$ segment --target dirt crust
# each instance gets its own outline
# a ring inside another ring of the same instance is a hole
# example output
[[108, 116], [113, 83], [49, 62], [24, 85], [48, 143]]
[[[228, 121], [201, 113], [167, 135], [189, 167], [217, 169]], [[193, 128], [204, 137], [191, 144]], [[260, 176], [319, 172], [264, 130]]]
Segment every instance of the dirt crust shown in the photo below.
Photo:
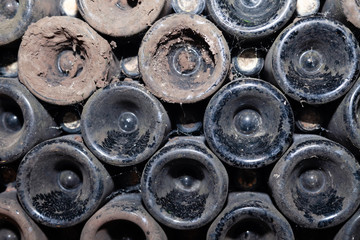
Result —
[[342, 0], [341, 2], [344, 13], [344, 14], [346, 17], [347, 21], [351, 22], [355, 27], [360, 28], [360, 8], [359, 3], [358, 1], [350, 0]]
[[98, 34], [87, 24], [79, 19], [64, 16], [58, 17], [44, 18], [29, 27], [24, 36], [19, 49], [19, 79], [34, 95], [47, 102], [60, 105], [66, 105], [79, 102], [87, 98], [98, 87], [104, 87], [108, 82], [109, 75], [112, 74], [112, 66], [115, 62], [109, 43]]
[[166, 5], [167, 0], [112, 0], [79, 0], [78, 3], [79, 10], [84, 19], [94, 28], [98, 31], [104, 34], [115, 37], [131, 37], [145, 30], [155, 22], [162, 14], [163, 10], [168, 7]]
[[220, 87], [226, 76], [230, 65], [230, 53], [226, 42], [221, 32], [210, 22], [204, 18], [196, 15], [186, 14], [174, 14], [161, 19], [148, 31], [143, 40], [139, 52], [139, 65], [140, 71], [147, 88], [155, 95], [167, 102], [180, 103], [192, 103], [204, 99], [213, 93]]

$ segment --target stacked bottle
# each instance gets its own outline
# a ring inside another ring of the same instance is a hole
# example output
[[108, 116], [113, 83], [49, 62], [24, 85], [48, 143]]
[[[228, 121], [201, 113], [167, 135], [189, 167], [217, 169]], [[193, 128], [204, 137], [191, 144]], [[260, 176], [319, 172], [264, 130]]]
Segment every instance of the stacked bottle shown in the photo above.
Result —
[[231, 1], [209, 0], [116, 0], [103, 2], [98, 0], [25, 1], [5, 0], [0, 6], [0, 239], [170, 239], [310, 239], [309, 235], [325, 239], [352, 239], [357, 237], [356, 231], [360, 200], [360, 166], [356, 159], [360, 156], [359, 94], [360, 54], [358, 37], [359, 1], [307, 0], [243, 0]]

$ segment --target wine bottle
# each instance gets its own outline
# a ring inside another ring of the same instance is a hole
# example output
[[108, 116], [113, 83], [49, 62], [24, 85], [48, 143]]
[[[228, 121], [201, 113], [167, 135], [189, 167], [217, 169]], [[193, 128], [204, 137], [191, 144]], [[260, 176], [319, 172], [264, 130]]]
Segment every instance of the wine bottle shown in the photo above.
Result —
[[103, 166], [91, 153], [82, 142], [81, 135], [67, 135], [62, 137], [56, 138], [42, 142], [29, 151], [22, 160], [19, 166], [16, 183], [16, 188], [18, 192], [18, 198], [25, 211], [37, 222], [46, 226], [57, 228], [61, 228], [73, 226], [89, 218], [101, 205], [105, 198], [113, 190], [113, 181]]
[[18, 51], [18, 47], [11, 47], [7, 46], [5, 47], [0, 47], [0, 77], [7, 78], [17, 78], [18, 76], [18, 64], [17, 59]]
[[86, 223], [82, 231], [80, 240], [114, 239], [136, 239], [159, 240], [167, 240], [166, 234], [156, 221], [151, 216], [142, 205], [140, 194], [122, 194], [124, 195], [119, 195], [114, 198], [94, 214]]
[[341, 23], [319, 16], [313, 16], [299, 19], [282, 31], [273, 44], [265, 60], [265, 70], [268, 80], [278, 87], [287, 95], [299, 102], [305, 102], [309, 104], [323, 104], [328, 103], [337, 99], [344, 95], [353, 85], [359, 75], [359, 47], [358, 42], [352, 32]]
[[267, 194], [254, 192], [243, 192], [239, 193], [233, 192], [229, 194], [227, 206], [225, 208], [218, 216], [211, 225], [207, 234], [207, 240], [243, 239], [284, 239], [288, 240], [295, 239], [290, 225], [285, 218], [275, 207]]
[[215, 218], [225, 204], [228, 190], [228, 176], [226, 170], [222, 164], [212, 152], [205, 146], [203, 137], [178, 137], [172, 139], [151, 158], [147, 163], [144, 169], [141, 181], [141, 189], [142, 197], [145, 207], [154, 218], [166, 226], [176, 229], [195, 229], [205, 225]]
[[263, 192], [268, 192], [267, 185], [268, 178], [273, 166], [271, 165], [263, 168], [253, 169], [242, 169], [234, 167], [227, 166], [227, 170], [229, 175], [230, 184], [229, 191], [240, 191]]
[[186, 14], [173, 14], [165, 17], [156, 22], [149, 30], [143, 38], [139, 51], [139, 69], [146, 87], [156, 96], [167, 102], [176, 103], [193, 103], [205, 99], [214, 93], [221, 85], [227, 75], [230, 64], [230, 53], [227, 43], [222, 34], [213, 23], [201, 16], [194, 14]]
[[171, 0], [171, 5], [175, 13], [191, 13], [200, 15], [203, 12], [205, 8], [206, 3], [205, 5], [206, 0]]
[[37, 21], [45, 16], [60, 15], [60, 9], [57, 0], [26, 0], [22, 1], [16, 0], [2, 0], [0, 3], [0, 46], [5, 45], [11, 44], [22, 37], [26, 30], [30, 24]]
[[61, 15], [64, 15], [73, 17], [77, 17], [78, 15], [78, 13], [77, 0], [60, 0], [60, 4], [61, 8], [60, 7], [61, 13]]
[[360, 227], [360, 210], [359, 210], [344, 224], [336, 235], [334, 239], [335, 240], [352, 240], [359, 239], [360, 237], [358, 230]]
[[303, 17], [304, 17], [316, 14], [319, 11], [320, 7], [320, 0], [297, 0], [296, 11], [298, 16]]
[[327, 114], [325, 113], [324, 108], [317, 107], [310, 105], [303, 105], [302, 107], [298, 106], [295, 110], [294, 109], [296, 122], [295, 121], [296, 127], [301, 131], [299, 132], [308, 133], [313, 133], [318, 132], [326, 128], [323, 128], [323, 127], [325, 120]]
[[139, 70], [138, 57], [136, 56], [131, 56], [133, 57], [129, 57], [122, 59], [121, 59], [120, 63], [122, 71], [122, 72], [125, 76], [130, 78], [133, 79], [139, 79], [141, 76]]
[[343, 145], [353, 152], [356, 157], [360, 156], [360, 127], [358, 123], [359, 121], [359, 112], [360, 88], [360, 81], [357, 82], [350, 91], [345, 97], [337, 108], [331, 119], [327, 128], [329, 130], [325, 133], [327, 137], [336, 141]]
[[356, 210], [360, 203], [360, 166], [353, 155], [346, 148], [339, 144], [318, 135], [296, 135], [293, 144], [276, 164], [270, 175], [269, 184], [275, 202], [281, 212], [290, 220], [300, 227], [316, 229], [327, 228], [338, 225], [350, 217]]
[[137, 164], [150, 158], [153, 153], [159, 148], [171, 128], [171, 124], [168, 116], [162, 104], [153, 96], [140, 84], [132, 81], [126, 82], [124, 81], [111, 84], [104, 88], [99, 90], [92, 95], [85, 105], [81, 117], [81, 130], [85, 143], [93, 153], [101, 160], [109, 164], [119, 166], [127, 166]]
[[57, 117], [59, 122], [60, 122], [60, 126], [63, 131], [70, 134], [80, 134], [81, 132], [81, 126], [80, 128], [81, 122], [81, 108], [80, 106], [72, 105], [71, 107], [67, 107], [63, 109], [57, 109], [61, 111]]
[[16, 161], [26, 154], [30, 149], [40, 142], [57, 136], [61, 133], [53, 119], [45, 109], [33, 95], [15, 78], [0, 78], [0, 163], [7, 163]]
[[333, 18], [346, 24], [350, 23], [357, 28], [360, 28], [360, 4], [359, 0], [326, 0], [323, 6], [322, 11], [325, 15], [331, 18]]
[[15, 188], [11, 185], [9, 185], [6, 191], [0, 194], [0, 239], [13, 240], [19, 240], [23, 239], [30, 240], [46, 240], [48, 239], [44, 233], [26, 213], [22, 208], [18, 201]]
[[264, 66], [264, 58], [265, 60], [264, 54], [261, 50], [261, 49], [249, 47], [250, 48], [244, 48], [239, 50], [239, 51], [232, 59], [232, 75], [231, 79], [236, 79], [240, 77], [255, 77], [259, 76]]
[[290, 19], [294, 13], [296, 8], [296, 0], [278, 0], [274, 1], [256, 0], [223, 1], [221, 0], [209, 0], [207, 3], [207, 9], [212, 20], [223, 30], [232, 36], [245, 40], [265, 38], [281, 29]]
[[249, 78], [245, 78], [230, 82], [220, 89], [211, 99], [205, 111], [204, 118], [204, 132], [207, 142], [214, 153], [222, 160], [228, 164], [240, 168], [259, 168], [265, 166], [278, 160], [291, 144], [294, 127], [294, 116], [290, 104], [282, 93], [270, 84], [262, 80]]
[[20, 45], [18, 57], [19, 73], [19, 79], [35, 96], [48, 103], [59, 105], [68, 105], [80, 102], [89, 97], [97, 88], [102, 87], [108, 84], [113, 76], [118, 76], [119, 72], [117, 60], [113, 54], [109, 43], [98, 34], [87, 24], [79, 19], [66, 16], [55, 16], [57, 17], [44, 18], [29, 27], [24, 36]]
[[159, 18], [169, 12], [171, 8], [169, 0], [149, 0], [145, 1], [139, 0], [127, 0], [107, 1], [105, 2], [101, 0], [77, 0], [80, 13], [87, 23], [100, 33], [113, 37], [120, 38], [127, 38], [134, 37], [145, 31]]

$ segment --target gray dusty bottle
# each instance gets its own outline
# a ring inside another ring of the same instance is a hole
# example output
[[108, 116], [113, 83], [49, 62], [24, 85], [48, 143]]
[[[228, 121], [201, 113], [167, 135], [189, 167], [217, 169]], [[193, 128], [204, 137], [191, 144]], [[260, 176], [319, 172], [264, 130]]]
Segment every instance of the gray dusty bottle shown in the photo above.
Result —
[[336, 235], [334, 239], [335, 240], [351, 240], [360, 239], [360, 235], [358, 230], [360, 227], [360, 210], [359, 210], [344, 224]]
[[295, 12], [296, 6], [296, 0], [277, 0], [273, 1], [261, 0], [244, 0], [234, 1], [210, 0], [207, 3], [207, 9], [211, 18], [220, 28], [232, 36], [245, 40], [261, 39], [273, 34], [279, 30], [288, 22]]
[[327, 16], [331, 18], [333, 18], [344, 23], [344, 24], [349, 25], [349, 23], [357, 28], [360, 28], [360, 4], [359, 0], [326, 0], [322, 9], [322, 13]]
[[0, 163], [8, 163], [19, 159], [23, 156], [33, 147], [40, 142], [57, 136], [61, 133], [58, 128], [54, 120], [36, 98], [15, 78], [0, 78]]
[[116, 239], [136, 239], [159, 240], [167, 240], [166, 234], [160, 226], [143, 207], [140, 194], [124, 194], [117, 196], [96, 212], [86, 223], [82, 231], [80, 240]]
[[22, 1], [14, 0], [2, 0], [0, 4], [0, 46], [9, 44], [21, 38], [30, 24], [37, 21], [42, 18], [46, 16], [60, 15], [60, 8], [57, 0], [20, 0]]
[[17, 60], [18, 50], [18, 46], [12, 46], [14, 47], [6, 46], [2, 46], [4, 47], [0, 47], [0, 77], [7, 78], [17, 78], [18, 76], [18, 64]]
[[207, 224], [214, 219], [221, 210], [225, 203], [228, 191], [228, 176], [226, 170], [219, 159], [206, 147], [203, 137], [178, 137], [172, 139], [151, 158], [147, 163], [144, 169], [141, 181], [141, 187], [142, 197], [145, 207], [154, 218], [166, 226], [176, 229], [194, 229], [199, 228]]
[[5, 192], [0, 194], [0, 239], [9, 240], [22, 240], [20, 239], [29, 240], [47, 240], [48, 238], [40, 228], [36, 224], [27, 214], [22, 208], [18, 201], [16, 193], [16, 189], [10, 184]]
[[314, 15], [319, 11], [321, 3], [320, 0], [298, 0], [297, 2], [296, 9], [297, 15], [301, 17], [305, 17], [307, 16]]
[[265, 58], [265, 54], [263, 50], [255, 47], [247, 47], [239, 49], [236, 53], [235, 56], [232, 57], [232, 61], [230, 77], [231, 81], [241, 77], [259, 77], [262, 70], [264, 66]]
[[360, 203], [360, 179], [359, 175], [360, 171], [360, 166], [352, 153], [341, 145], [318, 135], [295, 135], [293, 144], [277, 163], [270, 174], [269, 185], [275, 202], [280, 211], [290, 220], [300, 227], [313, 229], [328, 228], [338, 225], [348, 219], [356, 210]]
[[359, 58], [360, 54], [358, 42], [352, 32], [344, 25], [339, 22], [320, 16], [313, 16], [298, 19], [281, 32], [273, 44], [268, 53], [265, 60], [265, 67], [266, 79], [282, 90], [285, 94], [299, 102], [303, 102], [316, 105], [328, 103], [340, 98], [352, 87], [359, 75]]
[[140, 33], [144, 32], [159, 18], [169, 13], [171, 9], [170, 0], [151, 0], [143, 1], [139, 0], [117, 1], [87, 0], [77, 0], [80, 13], [87, 23], [100, 33], [113, 37], [120, 38], [125, 38], [134, 37]]
[[79, 19], [73, 17], [63, 16], [55, 16], [57, 17], [44, 18], [33, 24], [29, 27], [22, 39], [20, 46], [18, 55], [19, 79], [35, 96], [46, 102], [57, 105], [71, 105], [82, 101], [89, 97], [97, 88], [103, 87], [109, 84], [112, 78], [118, 76], [120, 71], [118, 67], [117, 60], [112, 51], [110, 44], [86, 23]]
[[207, 0], [171, 0], [171, 5], [175, 13], [191, 13], [200, 15], [204, 10], [205, 9], [206, 1]]
[[218, 216], [211, 225], [207, 233], [207, 240], [245, 239], [268, 239], [291, 240], [295, 239], [290, 225], [285, 218], [275, 207], [267, 194], [254, 192], [244, 192], [238, 193], [234, 192], [229, 194], [228, 201], [226, 207]]
[[142, 85], [134, 81], [124, 81], [111, 84], [106, 87], [95, 92], [86, 103], [82, 112], [81, 121], [81, 130], [85, 143], [93, 153], [101, 160], [109, 164], [117, 166], [127, 166], [134, 165], [149, 159], [162, 144], [171, 128], [171, 123], [166, 111], [161, 103]]
[[149, 91], [159, 98], [167, 102], [174, 103], [194, 103], [203, 100], [211, 95], [219, 88], [226, 78], [230, 65], [230, 52], [226, 41], [221, 31], [211, 22], [205, 18], [195, 14], [173, 14], [162, 18], [155, 23], [149, 30], [143, 38], [139, 51], [139, 68], [145, 84]]
[[232, 81], [221, 88], [211, 99], [205, 111], [204, 118], [204, 132], [206, 140], [213, 152], [223, 161], [232, 166], [240, 168], [259, 168], [270, 164], [278, 160], [291, 144], [294, 130], [294, 116], [290, 104], [284, 95], [277, 89], [269, 83], [259, 79], [247, 78]]
[[104, 167], [86, 147], [83, 143], [80, 135], [68, 135], [45, 141], [37, 145], [25, 155], [19, 166], [16, 182], [16, 187], [18, 194], [18, 198], [25, 211], [37, 222], [46, 226], [57, 228], [63, 228], [73, 226], [89, 218], [100, 206], [113, 189], [113, 182], [110, 176]]
[[350, 150], [357, 156], [360, 156], [360, 136], [359, 113], [359, 107], [358, 109], [360, 98], [360, 81], [357, 82], [350, 91], [345, 97], [337, 108], [330, 121], [328, 126], [327, 137], [336, 141], [345, 146]]

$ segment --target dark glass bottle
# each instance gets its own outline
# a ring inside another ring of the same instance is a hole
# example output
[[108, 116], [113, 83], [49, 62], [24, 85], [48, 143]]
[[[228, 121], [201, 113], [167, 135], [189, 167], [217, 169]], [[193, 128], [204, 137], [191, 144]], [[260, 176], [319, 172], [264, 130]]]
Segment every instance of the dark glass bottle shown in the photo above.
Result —
[[171, 11], [170, 1], [166, 0], [149, 0], [145, 1], [139, 0], [123, 0], [113, 1], [91, 0], [78, 0], [78, 5], [79, 11], [83, 18], [97, 31], [109, 36], [118, 38], [133, 37], [147, 30], [157, 19]]
[[296, 126], [299, 131], [305, 133], [315, 133], [325, 129], [324, 126], [326, 117], [328, 117], [327, 111], [328, 109], [310, 105], [294, 106], [295, 104], [292, 106], [294, 107], [294, 111], [296, 122]]
[[265, 55], [261, 48], [259, 49], [254, 47], [250, 47], [248, 48], [243, 48], [237, 51], [237, 52], [233, 58], [232, 56], [232, 65], [231, 70], [232, 76], [230, 77], [232, 80], [236, 79], [240, 77], [258, 77], [264, 66]]
[[171, 127], [170, 121], [166, 111], [160, 102], [146, 90], [143, 86], [138, 83], [130, 81], [131, 82], [117, 82], [95, 92], [86, 103], [83, 110], [81, 118], [81, 130], [85, 143], [94, 154], [101, 160], [109, 164], [120, 166], [127, 166], [139, 163], [150, 158], [163, 142]]
[[207, 9], [214, 22], [222, 29], [229, 34], [237, 38], [248, 40], [255, 39], [264, 38], [274, 33], [283, 27], [292, 16], [296, 8], [296, 0], [276, 0], [272, 1], [260, 0], [239, 0], [235, 1], [209, 0], [207, 3]]
[[8, 47], [10, 46], [2, 46], [4, 47], [0, 47], [0, 77], [9, 78], [14, 78], [18, 77], [18, 64], [17, 60], [18, 50], [18, 46]]
[[139, 68], [145, 84], [148, 89], [156, 96], [167, 102], [178, 103], [193, 103], [205, 99], [215, 92], [221, 85], [227, 75], [230, 64], [230, 53], [227, 43], [222, 34], [213, 23], [201, 16], [194, 14], [173, 14], [163, 18], [156, 22], [146, 34], [142, 41], [139, 51]]
[[68, 135], [42, 142], [29, 151], [22, 160], [19, 166], [16, 183], [19, 201], [28, 214], [37, 222], [50, 227], [61, 228], [73, 226], [89, 218], [101, 205], [107, 195], [109, 195], [113, 188], [113, 181], [104, 167], [91, 153], [82, 142], [81, 135]]
[[78, 14], [77, 0], [60, 0], [60, 7], [61, 15], [71, 16], [72, 17], [78, 17], [79, 13]]
[[167, 240], [166, 234], [160, 226], [145, 209], [142, 205], [140, 194], [123, 194], [114, 198], [94, 214], [87, 222], [83, 228], [80, 240], [116, 239], [132, 239], [163, 240]]
[[152, 216], [161, 223], [169, 227], [176, 229], [195, 229], [205, 225], [215, 218], [225, 204], [228, 190], [228, 176], [226, 170], [222, 164], [217, 158], [205, 145], [203, 137], [178, 137], [172, 139], [151, 158], [147, 163], [144, 169], [141, 181], [141, 186], [142, 198], [145, 206]]
[[359, 210], [344, 224], [336, 235], [334, 239], [335, 240], [359, 240], [360, 238], [359, 227], [360, 229], [360, 210]]
[[57, 120], [60, 124], [59, 124], [61, 129], [65, 132], [71, 134], [80, 134], [81, 132], [81, 115], [82, 107], [79, 105], [72, 105], [64, 108], [63, 109], [57, 108], [58, 111]]
[[258, 79], [244, 78], [229, 83], [219, 90], [210, 101], [206, 109], [204, 117], [204, 131], [207, 142], [216, 155], [222, 160], [230, 165], [241, 168], [259, 168], [278, 160], [291, 144], [294, 127], [294, 119], [291, 107], [284, 95], [277, 89], [267, 82]]
[[346, 148], [339, 144], [320, 136], [314, 135], [295, 135], [293, 144], [277, 163], [270, 174], [269, 183], [274, 200], [280, 211], [289, 219], [299, 226], [305, 228], [319, 229], [320, 228], [327, 228], [338, 225], [350, 217], [356, 210], [360, 203], [360, 167], [355, 158]]
[[205, 7], [206, 0], [171, 0], [171, 5], [175, 13], [191, 13], [200, 15], [203, 11], [204, 11]]
[[118, 63], [112, 52], [110, 44], [97, 33], [86, 23], [76, 18], [65, 16], [56, 16], [58, 17], [44, 18], [29, 27], [24, 36], [20, 45], [18, 56], [19, 74], [20, 81], [37, 97], [46, 102], [58, 105], [68, 105], [80, 102], [87, 98], [99, 87], [103, 87], [109, 83], [112, 77], [119, 75]]
[[59, 15], [60, 11], [59, 5], [57, 0], [2, 0], [0, 3], [0, 46], [9, 44], [21, 38], [30, 24], [37, 21], [42, 18], [46, 16]]
[[4, 192], [0, 194], [0, 239], [7, 240], [22, 240], [20, 239], [29, 240], [46, 240], [48, 239], [43, 232], [26, 213], [22, 208], [18, 201], [15, 188], [8, 184], [8, 189]]
[[244, 192], [238, 193], [234, 192], [229, 194], [228, 201], [226, 207], [218, 216], [211, 225], [207, 234], [207, 240], [247, 239], [282, 239], [291, 240], [295, 239], [290, 225], [287, 221], [275, 207], [272, 203], [269, 196], [266, 194], [254, 192]]
[[287, 95], [299, 102], [305, 102], [309, 104], [324, 104], [336, 100], [345, 94], [352, 86], [359, 75], [359, 57], [360, 55], [358, 42], [352, 32], [341, 23], [319, 16], [301, 18], [290, 25], [277, 37], [265, 59], [265, 71], [267, 75], [267, 79], [277, 86]]
[[122, 72], [126, 77], [133, 79], [139, 79], [141, 76], [139, 69], [138, 58], [137, 56], [133, 56], [129, 57], [121, 59], [120, 64]]
[[350, 91], [345, 97], [337, 108], [330, 121], [328, 126], [327, 137], [336, 141], [343, 145], [353, 152], [357, 157], [360, 156], [360, 120], [359, 116], [360, 90], [360, 81], [357, 82]]
[[301, 0], [297, 1], [296, 11], [298, 16], [303, 17], [314, 15], [319, 11], [321, 3], [320, 4], [320, 0]]
[[61, 132], [59, 131], [58, 127], [52, 118], [45, 109], [31, 93], [15, 78], [0, 78], [0, 163], [7, 163], [20, 159], [28, 151], [39, 142], [58, 136]]
[[358, 0], [326, 0], [322, 9], [322, 11], [327, 17], [332, 18], [333, 18], [346, 24], [350, 23], [357, 28], [360, 28], [360, 1]]

